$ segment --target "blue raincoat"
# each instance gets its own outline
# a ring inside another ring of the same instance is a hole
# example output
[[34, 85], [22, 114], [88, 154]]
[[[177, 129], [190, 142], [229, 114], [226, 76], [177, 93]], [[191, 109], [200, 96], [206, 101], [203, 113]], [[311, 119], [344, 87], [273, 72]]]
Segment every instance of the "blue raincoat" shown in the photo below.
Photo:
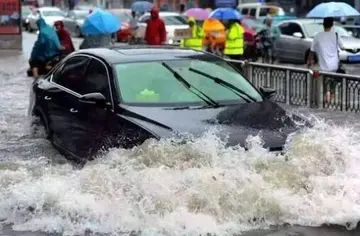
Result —
[[61, 46], [58, 36], [56, 32], [53, 28], [46, 24], [46, 23], [43, 18], [41, 18], [36, 22], [39, 30], [38, 38], [34, 45], [34, 46], [31, 53], [30, 60], [36, 60], [45, 62], [49, 59], [59, 54], [60, 54]]

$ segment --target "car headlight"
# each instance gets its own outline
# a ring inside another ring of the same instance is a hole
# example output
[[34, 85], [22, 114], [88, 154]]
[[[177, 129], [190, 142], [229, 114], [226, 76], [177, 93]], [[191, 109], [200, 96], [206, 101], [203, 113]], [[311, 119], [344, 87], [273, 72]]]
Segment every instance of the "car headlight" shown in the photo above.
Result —
[[169, 39], [168, 42], [169, 44], [173, 44], [175, 42], [171, 39]]

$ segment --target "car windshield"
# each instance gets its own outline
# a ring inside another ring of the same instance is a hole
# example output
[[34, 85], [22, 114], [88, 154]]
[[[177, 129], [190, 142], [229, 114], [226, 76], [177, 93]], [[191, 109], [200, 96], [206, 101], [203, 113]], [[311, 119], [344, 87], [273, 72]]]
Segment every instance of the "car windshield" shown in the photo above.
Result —
[[77, 11], [76, 13], [75, 11], [76, 18], [80, 19], [84, 19], [89, 15], [89, 11]]
[[[123, 102], [129, 104], [139, 104], [144, 103], [165, 106], [171, 104], [194, 105], [203, 105], [204, 101], [184, 86], [168, 68], [161, 63], [164, 61], [153, 61], [151, 62], [141, 62], [117, 64], [115, 66], [116, 75], [119, 92]], [[186, 80], [189, 84], [197, 89], [219, 104], [242, 103], [247, 102], [231, 90], [201, 74], [188, 70], [191, 68], [205, 73], [211, 76], [219, 78], [233, 85], [247, 94], [257, 101], [262, 101], [262, 97], [256, 89], [239, 73], [225, 61], [220, 60], [208, 61], [194, 59], [176, 60], [165, 61], [168, 66]]]
[[[304, 24], [304, 28], [307, 34], [310, 38], [314, 38], [317, 33], [325, 31], [324, 30], [323, 25], [319, 23], [311, 23], [309, 24]], [[350, 37], [351, 35], [346, 29], [340, 26], [335, 25], [332, 29], [336, 31], [340, 37]]]
[[43, 16], [48, 17], [63, 17], [65, 14], [63, 12], [56, 10], [45, 10], [47, 11], [43, 11], [41, 12]]
[[27, 6], [22, 6], [21, 10], [22, 12], [22, 16], [24, 17], [30, 14], [31, 12], [30, 8]]
[[182, 16], [178, 15], [173, 15], [175, 16], [163, 16], [161, 17], [163, 20], [166, 26], [167, 25], [188, 25], [186, 18]]
[[125, 13], [114, 13], [114, 15], [118, 17], [121, 23], [122, 22], [126, 22], [130, 20], [131, 18], [131, 16], [129, 14]]

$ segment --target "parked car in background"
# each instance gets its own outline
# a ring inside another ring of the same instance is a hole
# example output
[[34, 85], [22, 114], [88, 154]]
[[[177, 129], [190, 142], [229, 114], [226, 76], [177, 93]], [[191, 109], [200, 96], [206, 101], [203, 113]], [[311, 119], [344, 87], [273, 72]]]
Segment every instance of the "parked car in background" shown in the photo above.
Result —
[[238, 9], [242, 15], [251, 17], [255, 19], [259, 19], [260, 18], [265, 17], [269, 14], [273, 16], [280, 16], [285, 15], [285, 11], [279, 6], [274, 5], [270, 4], [258, 3], [242, 3], [238, 5]]
[[135, 47], [86, 49], [76, 51], [63, 60], [47, 75], [38, 79], [33, 86], [35, 103], [33, 113], [45, 128], [46, 136], [57, 149], [67, 157], [80, 161], [90, 160], [98, 150], [113, 147], [131, 148], [142, 143], [148, 139], [163, 139], [176, 136], [186, 141], [191, 141], [190, 134], [198, 138], [213, 127], [217, 128], [219, 137], [230, 146], [246, 146], [248, 136], [261, 134], [264, 147], [275, 153], [282, 152], [288, 135], [301, 129], [292, 118], [304, 120], [292, 114], [287, 114], [283, 108], [269, 99], [275, 92], [274, 88], [256, 88], [227, 61], [212, 54], [186, 49], [140, 46]]
[[[298, 19], [296, 20], [290, 20], [281, 22], [277, 25], [281, 31], [281, 35], [276, 44], [277, 58], [279, 61], [290, 62], [295, 62], [306, 63], [314, 36], [319, 32], [323, 31], [322, 20], [306, 19]], [[353, 37], [351, 32], [348, 31], [339, 24], [335, 24], [334, 29], [338, 34], [340, 40], [342, 40], [344, 47], [339, 49], [340, 59], [341, 61], [352, 62], [360, 62], [360, 39]]]
[[22, 27], [24, 27], [27, 31], [28, 26], [28, 22], [27, 17], [32, 13], [33, 7], [34, 6], [26, 5], [22, 5], [21, 8], [21, 17]]
[[62, 20], [64, 19], [66, 14], [59, 8], [55, 7], [42, 7], [40, 8], [28, 15], [27, 19], [29, 23], [28, 24], [28, 31], [32, 32], [33, 31], [38, 29], [37, 26], [36, 22], [39, 18], [41, 16], [45, 21], [48, 25], [53, 26], [55, 21]]
[[75, 10], [84, 10], [89, 12], [90, 11], [94, 10], [96, 7], [97, 9], [97, 7], [91, 4], [79, 4], [75, 6], [74, 9]]
[[89, 14], [89, 11], [85, 10], [72, 10], [68, 12], [65, 18], [63, 19], [64, 25], [71, 34], [76, 37], [81, 37], [83, 36], [81, 30], [82, 25], [83, 25], [86, 18]]
[[130, 26], [131, 14], [131, 9], [109, 9], [110, 13], [111, 12], [118, 17], [121, 23], [121, 27], [120, 30], [118, 30], [116, 34], [117, 38], [116, 38], [118, 42], [128, 42], [131, 34]]
[[[189, 28], [189, 26], [186, 18], [182, 15], [178, 13], [174, 12], [159, 12], [159, 14], [160, 18], [164, 21], [166, 29], [167, 35], [166, 43], [169, 44], [180, 44], [181, 37], [180, 37], [176, 35], [176, 30], [179, 29], [185, 29]], [[150, 18], [150, 13], [146, 13], [140, 17], [139, 20], [139, 26], [140, 38], [144, 38], [145, 31], [147, 22]]]

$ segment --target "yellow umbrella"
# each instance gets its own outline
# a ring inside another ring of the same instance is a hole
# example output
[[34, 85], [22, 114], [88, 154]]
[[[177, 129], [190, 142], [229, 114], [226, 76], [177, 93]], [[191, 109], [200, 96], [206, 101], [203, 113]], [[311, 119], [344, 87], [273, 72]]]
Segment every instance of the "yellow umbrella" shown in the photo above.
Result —
[[225, 29], [225, 27], [219, 20], [215, 19], [206, 19], [203, 24], [203, 30], [206, 31], [224, 31]]

